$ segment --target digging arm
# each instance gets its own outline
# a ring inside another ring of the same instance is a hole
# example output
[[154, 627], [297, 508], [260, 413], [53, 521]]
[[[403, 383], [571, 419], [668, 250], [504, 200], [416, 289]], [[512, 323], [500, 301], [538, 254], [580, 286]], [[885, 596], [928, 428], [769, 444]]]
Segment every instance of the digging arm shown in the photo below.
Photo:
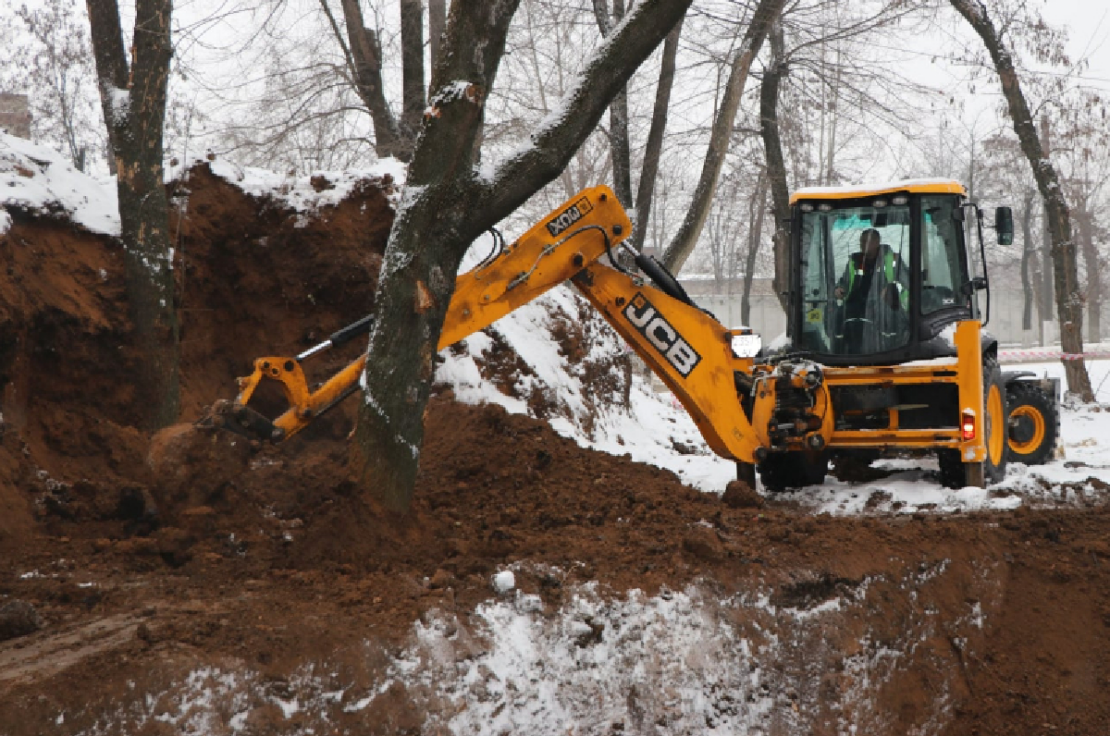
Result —
[[[448, 308], [438, 346], [440, 350], [483, 328], [569, 279], [664, 382], [691, 415], [712, 449], [719, 455], [751, 463], [761, 443], [742, 409], [740, 395], [751, 390], [752, 360], [735, 357], [730, 347], [733, 336], [745, 332], [730, 330], [691, 303], [678, 283], [652, 259], [637, 254], [635, 263], [667, 291], [648, 285], [642, 278], [623, 269], [615, 259], [615, 248], [631, 233], [631, 223], [611, 189], [599, 186], [579, 193], [509, 245], [457, 279], [455, 291]], [[360, 356], [314, 391], [310, 390], [300, 363], [310, 357], [370, 330], [370, 318], [363, 319], [295, 358], [267, 357], [256, 360], [253, 374], [240, 380], [239, 398], [223, 408], [222, 426], [277, 442], [292, 436], [355, 390], [367, 356]], [[290, 409], [271, 422], [247, 407], [256, 388], [264, 379], [280, 382]]]

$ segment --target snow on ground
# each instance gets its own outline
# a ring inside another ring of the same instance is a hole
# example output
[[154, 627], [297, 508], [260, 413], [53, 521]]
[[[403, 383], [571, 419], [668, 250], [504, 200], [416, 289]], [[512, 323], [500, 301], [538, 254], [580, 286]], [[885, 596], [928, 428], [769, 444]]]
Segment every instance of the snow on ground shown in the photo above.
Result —
[[269, 197], [298, 212], [310, 212], [324, 206], [337, 204], [348, 195], [356, 184], [363, 180], [391, 177], [396, 184], [395, 192], [400, 192], [406, 178], [405, 165], [393, 158], [381, 159], [369, 168], [337, 171], [288, 172], [284, 174], [254, 167], [243, 167], [220, 157], [211, 161], [198, 159], [166, 167], [166, 181], [182, 177], [193, 165], [208, 163], [213, 174], [222, 178], [255, 197]]
[[[47, 147], [35, 145], [26, 140], [0, 132], [0, 208], [4, 205], [36, 212], [67, 217], [92, 232], [118, 236], [120, 230], [116, 191], [109, 183], [91, 177], [75, 169], [67, 158]], [[0, 235], [6, 231], [11, 218], [0, 209]]]
[[[984, 628], [981, 598], [991, 593], [975, 587], [962, 615], [942, 620], [933, 606], [948, 565], [942, 561], [898, 579], [868, 578], [817, 605], [804, 608], [775, 605], [767, 592], [755, 590], [724, 597], [711, 586], [694, 585], [649, 596], [636, 589], [614, 598], [593, 582], [571, 587], [559, 608], [547, 608], [539, 596], [502, 588], [466, 616], [433, 611], [414, 624], [407, 644], [383, 652], [380, 644], [368, 641], [364, 650], [368, 677], [348, 679], [339, 674], [349, 666], [323, 660], [302, 667], [279, 682], [246, 664], [202, 667], [100, 722], [87, 736], [137, 731], [163, 724], [190, 736], [253, 733], [251, 715], [278, 708], [288, 728], [268, 723], [280, 733], [329, 733], [339, 714], [371, 713], [378, 698], [389, 699], [399, 685], [422, 718], [421, 732], [449, 734], [697, 734], [802, 735], [832, 720], [840, 733], [872, 733], [888, 725], [878, 703], [883, 687], [913, 665], [916, 650], [936, 638], [960, 640], [972, 652]], [[896, 635], [858, 623], [894, 589], [914, 591], [919, 600]], [[929, 733], [939, 732], [950, 715], [946, 693], [962, 675], [956, 667], [937, 668], [930, 685], [937, 694], [916, 717]], [[830, 642], [830, 631], [854, 630], [849, 654]], [[562, 569], [516, 563], [532, 574], [564, 576]], [[840, 663], [835, 688], [826, 686], [826, 661]]]
[[[6, 206], [65, 217], [93, 232], [116, 236], [121, 233], [114, 177], [96, 178], [77, 170], [67, 158], [50, 148], [0, 132], [0, 235], [10, 227], [10, 217], [2, 208]], [[209, 163], [213, 173], [235, 184], [247, 193], [258, 197], [267, 196], [299, 212], [310, 212], [323, 206], [338, 204], [359, 181], [391, 176], [398, 192], [405, 182], [406, 167], [394, 158], [384, 159], [365, 169], [282, 174], [250, 167], [242, 167], [220, 158], [209, 162], [199, 159], [165, 167], [165, 180], [169, 181], [185, 175], [189, 166], [200, 163]]]

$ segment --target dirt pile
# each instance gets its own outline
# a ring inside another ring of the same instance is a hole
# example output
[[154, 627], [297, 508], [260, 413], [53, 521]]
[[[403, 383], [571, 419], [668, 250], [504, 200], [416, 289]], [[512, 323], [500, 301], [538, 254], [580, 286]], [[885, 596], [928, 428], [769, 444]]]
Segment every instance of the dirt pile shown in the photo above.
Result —
[[[494, 596], [490, 577], [511, 565], [518, 589], [557, 611], [587, 582], [616, 599], [637, 588], [649, 594], [697, 585], [721, 599], [765, 593], [763, 608], [723, 608], [719, 614], [745, 635], [782, 641], [773, 687], [779, 733], [839, 733], [855, 722], [872, 732], [1101, 734], [1110, 712], [1110, 550], [1104, 538], [1110, 516], [1104, 509], [948, 516], [814, 517], [773, 499], [766, 504], [735, 487], [723, 500], [687, 488], [667, 471], [580, 448], [541, 422], [493, 407], [462, 405], [442, 386], [431, 403], [414, 510], [403, 519], [372, 506], [346, 474], [346, 442], [353, 406], [334, 413], [285, 445], [255, 451], [213, 435], [192, 434], [156, 476], [145, 462], [150, 439], [134, 428], [128, 378], [142, 357], [131, 349], [117, 244], [58, 222], [14, 211], [12, 228], [0, 238], [0, 552], [0, 609], [22, 617], [21, 634], [0, 642], [0, 733], [421, 733], [433, 717], [460, 707], [398, 680], [367, 702], [321, 697], [319, 710], [288, 708], [288, 702], [309, 702], [310, 689], [376, 693], [415, 623], [446, 615], [462, 628], [477, 604]], [[367, 182], [341, 204], [311, 218], [244, 193], [201, 166], [174, 188], [183, 332], [184, 417], [229, 394], [255, 355], [297, 353], [369, 311], [389, 220], [390, 181]], [[899, 664], [874, 675], [866, 704], [850, 700], [860, 652], [899, 652]], [[663, 694], [641, 693], [626, 728], [625, 732], [669, 731]], [[209, 686], [206, 721], [189, 719], [182, 688], [194, 677]], [[569, 325], [560, 339], [567, 356], [583, 352], [584, 335]], [[505, 383], [515, 361], [502, 354], [488, 370]], [[599, 624], [575, 640], [584, 648], [611, 634]], [[353, 356], [329, 355], [313, 367], [325, 374]], [[311, 687], [299, 674], [313, 668], [331, 673]], [[718, 692], [721, 709], [741, 707]]]

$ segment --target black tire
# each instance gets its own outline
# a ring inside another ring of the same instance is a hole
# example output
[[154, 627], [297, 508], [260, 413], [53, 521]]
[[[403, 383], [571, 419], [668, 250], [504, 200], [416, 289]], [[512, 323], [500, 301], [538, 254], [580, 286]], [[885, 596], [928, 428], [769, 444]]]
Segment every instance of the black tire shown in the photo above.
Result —
[[1008, 460], [1029, 465], [1041, 465], [1053, 458], [1059, 437], [1059, 412], [1054, 396], [1034, 382], [1017, 381], [1007, 385], [1008, 420], [1007, 425]]
[[791, 451], [790, 452], [772, 453], [758, 465], [759, 476], [765, 490], [774, 493], [802, 487], [823, 484], [828, 471], [829, 455], [827, 451], [817, 452]]
[[939, 468], [940, 482], [944, 487], [955, 489], [964, 487], [966, 478], [963, 463], [958, 450], [940, 449], [937, 453]]
[[[1004, 479], [1008, 455], [1006, 391], [1002, 381], [1001, 371], [996, 360], [991, 356], [983, 361], [984, 415], [981, 427], [987, 446], [987, 458], [982, 464], [982, 483], [986, 485], [999, 482]], [[979, 484], [977, 463], [963, 463], [959, 451], [946, 449], [937, 451], [941, 483], [947, 487], [956, 488]]]

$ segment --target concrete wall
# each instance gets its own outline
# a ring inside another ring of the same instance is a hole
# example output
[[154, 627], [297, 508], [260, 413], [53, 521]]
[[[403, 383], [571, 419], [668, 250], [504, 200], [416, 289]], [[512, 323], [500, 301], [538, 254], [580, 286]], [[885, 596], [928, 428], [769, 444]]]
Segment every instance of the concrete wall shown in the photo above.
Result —
[[22, 94], [0, 93], [0, 129], [8, 134], [30, 140], [32, 119], [29, 109], [28, 96]]

